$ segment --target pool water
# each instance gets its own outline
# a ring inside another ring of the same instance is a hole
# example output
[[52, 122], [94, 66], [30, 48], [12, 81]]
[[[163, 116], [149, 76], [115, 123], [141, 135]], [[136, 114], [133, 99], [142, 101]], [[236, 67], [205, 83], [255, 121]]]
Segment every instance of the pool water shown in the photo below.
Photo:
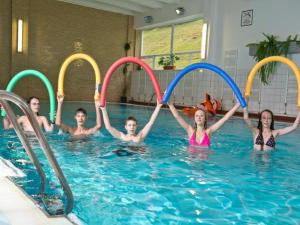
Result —
[[[168, 110], [162, 109], [160, 114], [140, 153], [124, 156], [117, 155], [114, 151], [124, 152], [127, 148], [124, 144], [112, 138], [104, 128], [96, 135], [80, 140], [73, 139], [67, 134], [61, 135], [56, 131], [52, 134], [47, 135], [48, 140], [67, 179], [73, 192], [75, 202], [73, 211], [84, 224], [98, 225], [103, 224], [263, 224], [299, 224], [300, 218], [300, 145], [298, 138], [300, 134], [300, 130], [278, 139], [276, 151], [263, 154], [254, 152], [252, 148], [252, 135], [241, 118], [233, 118], [229, 121], [217, 132], [213, 134], [211, 150], [203, 150], [188, 148], [188, 141], [185, 132], [177, 123]], [[27, 156], [13, 131], [1, 131], [0, 138], [0, 156], [10, 159], [19, 168], [28, 175], [24, 178], [16, 178], [15, 181], [25, 189], [31, 195], [38, 193], [39, 179], [35, 170], [31, 164], [21, 164], [20, 159], [28, 160]], [[112, 125], [119, 129], [124, 131], [124, 120], [129, 114], [137, 117], [140, 127], [144, 126], [153, 111], [151, 107], [109, 104], [108, 109]], [[82, 106], [88, 110], [89, 114], [88, 126], [92, 126], [95, 120], [93, 104], [83, 103], [66, 103], [63, 110], [63, 120], [68, 124], [75, 126], [73, 115], [76, 108]], [[35, 151], [41, 159], [49, 179], [47, 185], [47, 193], [59, 196], [63, 194], [58, 181], [49, 167], [38, 145], [33, 143]], [[283, 123], [276, 123], [276, 129], [288, 125]]]

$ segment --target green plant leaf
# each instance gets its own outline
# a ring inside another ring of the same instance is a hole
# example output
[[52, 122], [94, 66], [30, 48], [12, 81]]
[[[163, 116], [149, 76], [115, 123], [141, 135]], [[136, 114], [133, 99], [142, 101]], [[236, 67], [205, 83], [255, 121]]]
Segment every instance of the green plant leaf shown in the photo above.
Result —
[[[300, 40], [298, 40], [298, 35], [295, 35], [293, 38], [290, 34], [285, 41], [279, 41], [277, 36], [273, 35], [269, 35], [264, 33], [263, 34], [265, 38], [266, 39], [258, 43], [252, 43], [247, 45], [247, 47], [254, 46], [252, 45], [257, 45], [257, 49], [255, 55], [252, 57], [258, 62], [269, 56], [283, 56], [287, 57], [291, 43], [294, 42], [300, 47]], [[264, 84], [269, 84], [272, 76], [276, 70], [278, 65], [278, 62], [271, 62], [263, 66], [258, 70], [261, 82]]]
[[180, 59], [178, 56], [173, 53], [169, 54], [171, 55], [161, 57], [159, 58], [158, 65], [165, 66], [170, 66], [174, 65], [175, 62]]

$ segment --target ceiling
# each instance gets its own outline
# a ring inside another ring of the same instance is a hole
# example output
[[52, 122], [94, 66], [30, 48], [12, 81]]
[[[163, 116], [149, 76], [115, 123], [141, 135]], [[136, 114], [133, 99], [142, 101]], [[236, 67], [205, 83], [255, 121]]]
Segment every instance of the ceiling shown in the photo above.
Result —
[[133, 16], [139, 13], [147, 12], [153, 10], [159, 9], [164, 7], [168, 5], [173, 5], [177, 4], [181, 1], [179, 0], [57, 0], [60, 1], [83, 6], [113, 12], [122, 14], [127, 15], [133, 15]]

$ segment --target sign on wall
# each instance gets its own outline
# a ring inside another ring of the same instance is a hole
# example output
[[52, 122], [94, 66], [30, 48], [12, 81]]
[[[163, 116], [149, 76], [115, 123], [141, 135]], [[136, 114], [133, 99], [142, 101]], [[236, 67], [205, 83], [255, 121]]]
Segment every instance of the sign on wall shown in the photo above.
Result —
[[241, 24], [242, 28], [244, 26], [248, 26], [252, 25], [253, 17], [253, 9], [249, 10], [246, 10], [241, 12]]

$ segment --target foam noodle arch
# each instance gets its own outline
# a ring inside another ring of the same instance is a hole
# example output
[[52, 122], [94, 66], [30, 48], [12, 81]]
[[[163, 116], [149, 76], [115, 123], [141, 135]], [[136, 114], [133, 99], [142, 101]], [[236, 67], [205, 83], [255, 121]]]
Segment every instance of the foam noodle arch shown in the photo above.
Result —
[[296, 77], [298, 89], [298, 99], [297, 106], [300, 107], [300, 90], [299, 92], [300, 86], [300, 73], [299, 69], [295, 63], [289, 59], [281, 56], [270, 56], [258, 62], [252, 69], [249, 74], [246, 85], [245, 92], [245, 96], [248, 97], [249, 97], [251, 93], [251, 89], [253, 82], [255, 76], [258, 70], [264, 65], [270, 62], [276, 61], [279, 62], [287, 64], [292, 70], [294, 73]]
[[[24, 70], [16, 74], [10, 81], [7, 86], [6, 90], [10, 92], [12, 92], [13, 88], [14, 88], [18, 81], [27, 76], [33, 76], [38, 78], [43, 82], [47, 89], [49, 95], [50, 109], [50, 121], [54, 122], [55, 121], [55, 117], [56, 103], [54, 91], [52, 86], [50, 82], [46, 76], [37, 70], [27, 69], [28, 70]], [[4, 111], [2, 111], [2, 116], [4, 116], [6, 115]]]
[[95, 60], [90, 56], [86, 54], [82, 53], [77, 53], [72, 55], [71, 55], [67, 58], [65, 60], [61, 67], [59, 74], [58, 81], [58, 95], [63, 96], [64, 96], [64, 79], [66, 70], [70, 63], [78, 59], [83, 59], [89, 62], [92, 66], [94, 70], [95, 74], [95, 88], [97, 92], [94, 96], [94, 99], [97, 100], [99, 99], [100, 86], [101, 78], [100, 71], [98, 66]]
[[106, 96], [107, 89], [112, 75], [113, 73], [120, 65], [131, 62], [139, 65], [145, 70], [150, 77], [156, 93], [158, 101], [160, 102], [162, 101], [162, 97], [161, 90], [155, 75], [154, 74], [152, 70], [146, 63], [139, 59], [134, 57], [124, 57], [114, 62], [108, 70], [106, 74], [103, 82], [101, 94], [100, 99], [100, 105], [101, 107], [105, 106]]
[[199, 69], [207, 69], [213, 71], [222, 77], [232, 89], [240, 103], [243, 108], [247, 106], [246, 102], [241, 93], [240, 90], [230, 76], [224, 71], [220, 68], [212, 64], [206, 63], [196, 63], [190, 65], [186, 67], [178, 73], [169, 85], [163, 98], [163, 103], [167, 103], [175, 87], [182, 77], [186, 75], [188, 73], [194, 70]]

